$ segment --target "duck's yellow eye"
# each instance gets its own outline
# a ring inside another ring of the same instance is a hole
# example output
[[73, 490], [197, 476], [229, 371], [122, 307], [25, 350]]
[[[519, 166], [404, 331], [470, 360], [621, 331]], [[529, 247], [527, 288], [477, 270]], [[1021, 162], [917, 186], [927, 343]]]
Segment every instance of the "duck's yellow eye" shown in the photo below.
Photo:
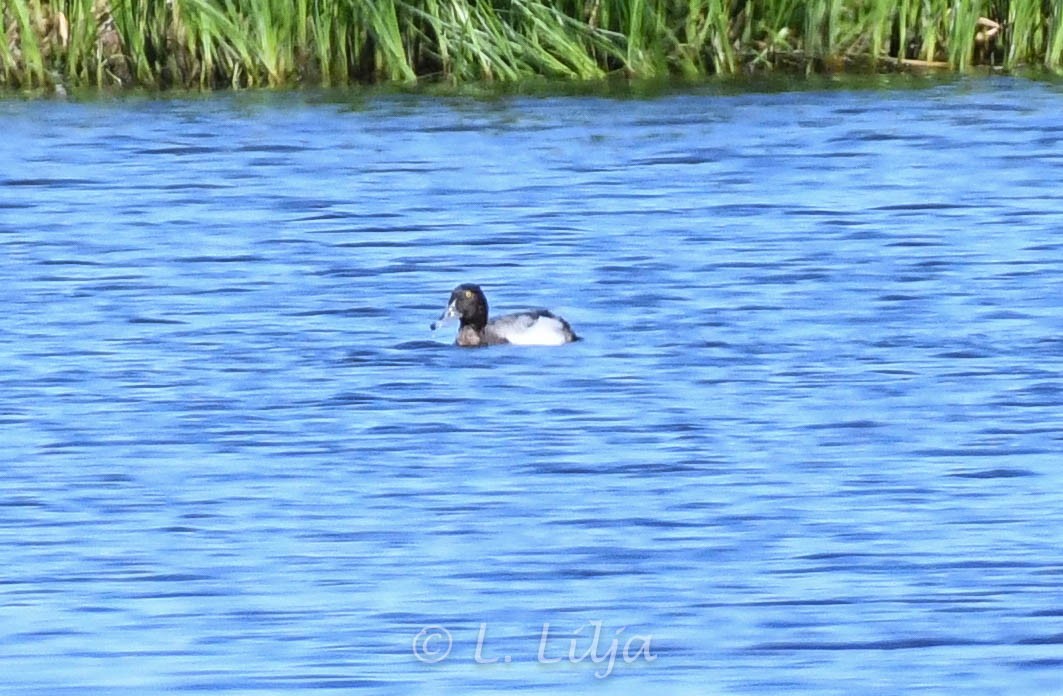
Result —
[[464, 294], [467, 299], [471, 299], [474, 297], [474, 293], [470, 290], [465, 290]]

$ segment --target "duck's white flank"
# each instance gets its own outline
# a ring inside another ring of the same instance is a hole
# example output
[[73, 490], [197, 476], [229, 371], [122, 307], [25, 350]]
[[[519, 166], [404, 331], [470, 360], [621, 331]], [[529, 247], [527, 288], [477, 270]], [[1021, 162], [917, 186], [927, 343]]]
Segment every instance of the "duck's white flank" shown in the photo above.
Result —
[[572, 340], [561, 319], [551, 316], [530, 316], [526, 314], [503, 315], [489, 324], [489, 329], [510, 343], [516, 345], [560, 345]]

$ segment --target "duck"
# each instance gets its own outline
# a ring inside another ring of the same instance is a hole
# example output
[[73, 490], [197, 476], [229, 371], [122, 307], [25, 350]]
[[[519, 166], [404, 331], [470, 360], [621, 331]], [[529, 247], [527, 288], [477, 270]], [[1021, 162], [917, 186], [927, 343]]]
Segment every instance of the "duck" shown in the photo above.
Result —
[[560, 345], [580, 340], [566, 320], [545, 309], [536, 309], [503, 315], [491, 320], [488, 319], [488, 305], [485, 294], [478, 285], [468, 283], [457, 286], [452, 292], [447, 306], [439, 319], [431, 324], [431, 329], [435, 330], [451, 319], [458, 318], [460, 323], [455, 345], [462, 347], [476, 347], [505, 344], [524, 345]]

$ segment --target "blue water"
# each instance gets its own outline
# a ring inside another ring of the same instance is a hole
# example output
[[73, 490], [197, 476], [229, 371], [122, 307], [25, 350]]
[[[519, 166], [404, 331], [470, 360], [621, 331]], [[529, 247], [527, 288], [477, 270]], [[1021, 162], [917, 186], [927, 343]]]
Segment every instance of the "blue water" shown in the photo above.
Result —
[[[704, 88], [634, 99], [613, 95], [457, 97], [326, 93], [0, 102], [0, 434], [0, 687], [25, 694], [403, 693], [938, 694], [1061, 693], [1063, 647], [1063, 88], [1021, 79], [986, 79], [875, 89], [828, 86], [789, 92]], [[562, 347], [453, 348], [453, 328], [430, 332], [454, 284], [479, 282], [499, 312], [544, 305], [568, 319], [585, 340]]]

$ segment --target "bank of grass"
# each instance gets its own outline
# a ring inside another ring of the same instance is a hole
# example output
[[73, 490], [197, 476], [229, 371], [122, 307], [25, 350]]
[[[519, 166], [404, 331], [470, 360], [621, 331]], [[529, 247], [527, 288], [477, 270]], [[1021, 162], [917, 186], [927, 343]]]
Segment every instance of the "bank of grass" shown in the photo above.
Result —
[[1038, 65], [1057, 71], [1063, 63], [1063, 3], [1058, 0], [714, 0], [3, 0], [0, 12], [0, 85], [27, 88], [55, 85], [207, 88], [393, 81], [513, 81], [536, 77], [594, 80], [613, 74], [650, 79], [674, 74], [683, 77], [777, 70], [822, 71], [930, 66], [964, 71], [975, 64], [1009, 68]]

